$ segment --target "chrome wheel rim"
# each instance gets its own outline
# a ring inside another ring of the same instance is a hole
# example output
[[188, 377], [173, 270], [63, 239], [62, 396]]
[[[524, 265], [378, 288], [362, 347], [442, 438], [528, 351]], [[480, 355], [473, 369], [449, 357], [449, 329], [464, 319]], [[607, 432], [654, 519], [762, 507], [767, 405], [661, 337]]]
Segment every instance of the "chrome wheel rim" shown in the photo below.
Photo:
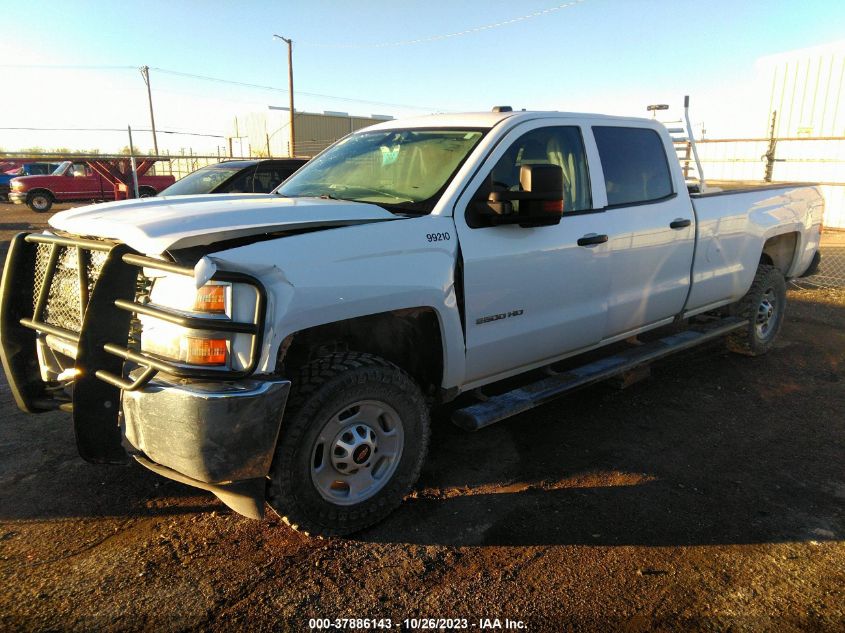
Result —
[[769, 335], [777, 320], [777, 299], [775, 295], [774, 290], [770, 288], [763, 295], [758, 307], [755, 322], [755, 327], [757, 336], [764, 340]]
[[390, 481], [401, 459], [404, 435], [401, 419], [396, 411], [384, 402], [373, 400], [361, 400], [346, 406], [330, 418], [322, 427], [311, 451], [311, 476], [313, 484], [324, 499], [338, 505], [351, 505], [359, 503], [374, 496]]
[[35, 208], [39, 210], [42, 210], [46, 208], [48, 204], [48, 200], [45, 196], [41, 195], [37, 195], [32, 198], [32, 203]]

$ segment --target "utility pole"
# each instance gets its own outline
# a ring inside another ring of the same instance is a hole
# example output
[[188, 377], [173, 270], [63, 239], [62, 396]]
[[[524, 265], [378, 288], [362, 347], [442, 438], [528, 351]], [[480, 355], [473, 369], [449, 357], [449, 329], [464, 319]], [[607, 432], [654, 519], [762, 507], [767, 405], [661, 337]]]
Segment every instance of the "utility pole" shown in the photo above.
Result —
[[134, 193], [134, 198], [140, 198], [139, 191], [137, 172], [132, 135], [131, 126], [128, 126], [129, 145], [130, 161], [130, 167], [132, 178]]
[[272, 37], [282, 40], [287, 44], [288, 50], [288, 61], [289, 97], [289, 108], [290, 120], [289, 124], [290, 130], [290, 156], [296, 156], [295, 143], [294, 105], [293, 71], [292, 64], [292, 39], [286, 38], [275, 33]]
[[158, 156], [159, 152], [157, 144], [157, 137], [151, 93], [149, 73], [149, 67], [145, 65], [139, 68], [147, 88], [152, 134], [155, 154]]

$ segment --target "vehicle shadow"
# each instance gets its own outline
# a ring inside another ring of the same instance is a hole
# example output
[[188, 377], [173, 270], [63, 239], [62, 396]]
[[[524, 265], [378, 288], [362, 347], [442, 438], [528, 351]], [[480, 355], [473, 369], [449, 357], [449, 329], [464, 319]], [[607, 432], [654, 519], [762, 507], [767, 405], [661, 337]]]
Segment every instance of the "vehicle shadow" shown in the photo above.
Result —
[[[767, 356], [753, 359], [730, 354], [718, 343], [671, 358], [655, 366], [652, 378], [621, 391], [602, 383], [478, 432], [470, 434], [451, 425], [448, 407], [435, 412], [429, 460], [411, 497], [385, 521], [351, 538], [365, 542], [460, 546], [585, 544], [596, 545], [707, 545], [845, 539], [845, 472], [842, 467], [845, 447], [845, 379], [845, 306], [826, 303], [818, 293], [791, 293], [791, 312], [777, 346]], [[210, 494], [162, 478], [133, 463], [125, 467], [90, 465], [78, 458], [69, 417], [61, 412], [30, 416], [16, 412], [5, 381], [0, 379], [0, 521], [58, 521], [73, 518], [165, 516], [228, 510]]]
[[0, 423], [0, 521], [30, 521], [108, 517], [138, 517], [183, 514], [219, 510], [224, 507], [210, 494], [170, 481], [152, 473], [130, 459], [123, 465], [95, 465], [84, 462], [77, 452], [70, 416], [62, 412], [52, 412], [34, 416], [19, 412], [13, 403], [5, 379], [0, 379], [0, 402], [4, 411]]
[[845, 357], [845, 307], [823, 304], [811, 293], [791, 293], [791, 313], [776, 348], [763, 358], [748, 358], [731, 354], [719, 343], [680, 355], [654, 366], [652, 378], [620, 392], [604, 383], [470, 435], [450, 425], [447, 409], [436, 415], [430, 457], [413, 496], [385, 522], [357, 536], [362, 541], [449, 545], [543, 545], [566, 544], [671, 546], [845, 539], [845, 471], [842, 467], [845, 448], [845, 380], [841, 380]]
[[160, 516], [186, 515], [216, 511], [231, 512], [211, 494], [160, 477], [133, 462], [122, 466], [89, 465], [76, 455], [59, 463], [56, 472], [50, 473], [51, 464], [45, 464], [45, 468], [10, 479], [4, 478], [0, 495], [0, 522], [61, 522], [65, 520], [83, 520], [103, 518], [146, 518]]

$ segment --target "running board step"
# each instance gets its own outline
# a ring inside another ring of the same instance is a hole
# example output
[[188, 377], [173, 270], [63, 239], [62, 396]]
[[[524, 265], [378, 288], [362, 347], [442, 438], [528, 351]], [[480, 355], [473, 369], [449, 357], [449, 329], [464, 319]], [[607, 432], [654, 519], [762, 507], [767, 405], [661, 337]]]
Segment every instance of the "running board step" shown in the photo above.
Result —
[[718, 338], [747, 325], [748, 321], [737, 317], [730, 317], [702, 325], [587, 364], [565, 372], [559, 373], [505, 393], [490, 397], [480, 402], [455, 411], [452, 415], [452, 421], [461, 428], [472, 431], [480, 429], [548, 402], [575, 389], [601, 381], [672, 354], [698, 345], [706, 341]]

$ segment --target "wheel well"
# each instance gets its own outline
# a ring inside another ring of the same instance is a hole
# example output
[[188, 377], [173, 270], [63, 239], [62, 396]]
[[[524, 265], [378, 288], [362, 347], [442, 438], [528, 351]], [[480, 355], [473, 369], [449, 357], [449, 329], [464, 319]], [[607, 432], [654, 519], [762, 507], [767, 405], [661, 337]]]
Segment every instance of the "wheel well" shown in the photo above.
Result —
[[381, 357], [399, 366], [415, 379], [426, 393], [434, 394], [442, 383], [443, 367], [443, 348], [439, 320], [433, 308], [421, 307], [375, 314], [309, 328], [290, 335], [282, 344], [277, 362], [277, 372], [290, 376], [300, 367], [317, 358], [339, 351], [367, 352]]
[[157, 195], [157, 191], [154, 187], [147, 185], [140, 185], [138, 188], [139, 192], [148, 192], [152, 193], [153, 196]]
[[43, 188], [37, 188], [27, 192], [27, 199], [34, 195], [38, 193], [43, 193], [48, 195], [52, 198], [56, 198], [50, 190]]
[[770, 238], [765, 242], [760, 259], [760, 263], [772, 265], [778, 268], [783, 274], [787, 273], [792, 265], [796, 251], [798, 242], [798, 233], [793, 232], [779, 235]]

